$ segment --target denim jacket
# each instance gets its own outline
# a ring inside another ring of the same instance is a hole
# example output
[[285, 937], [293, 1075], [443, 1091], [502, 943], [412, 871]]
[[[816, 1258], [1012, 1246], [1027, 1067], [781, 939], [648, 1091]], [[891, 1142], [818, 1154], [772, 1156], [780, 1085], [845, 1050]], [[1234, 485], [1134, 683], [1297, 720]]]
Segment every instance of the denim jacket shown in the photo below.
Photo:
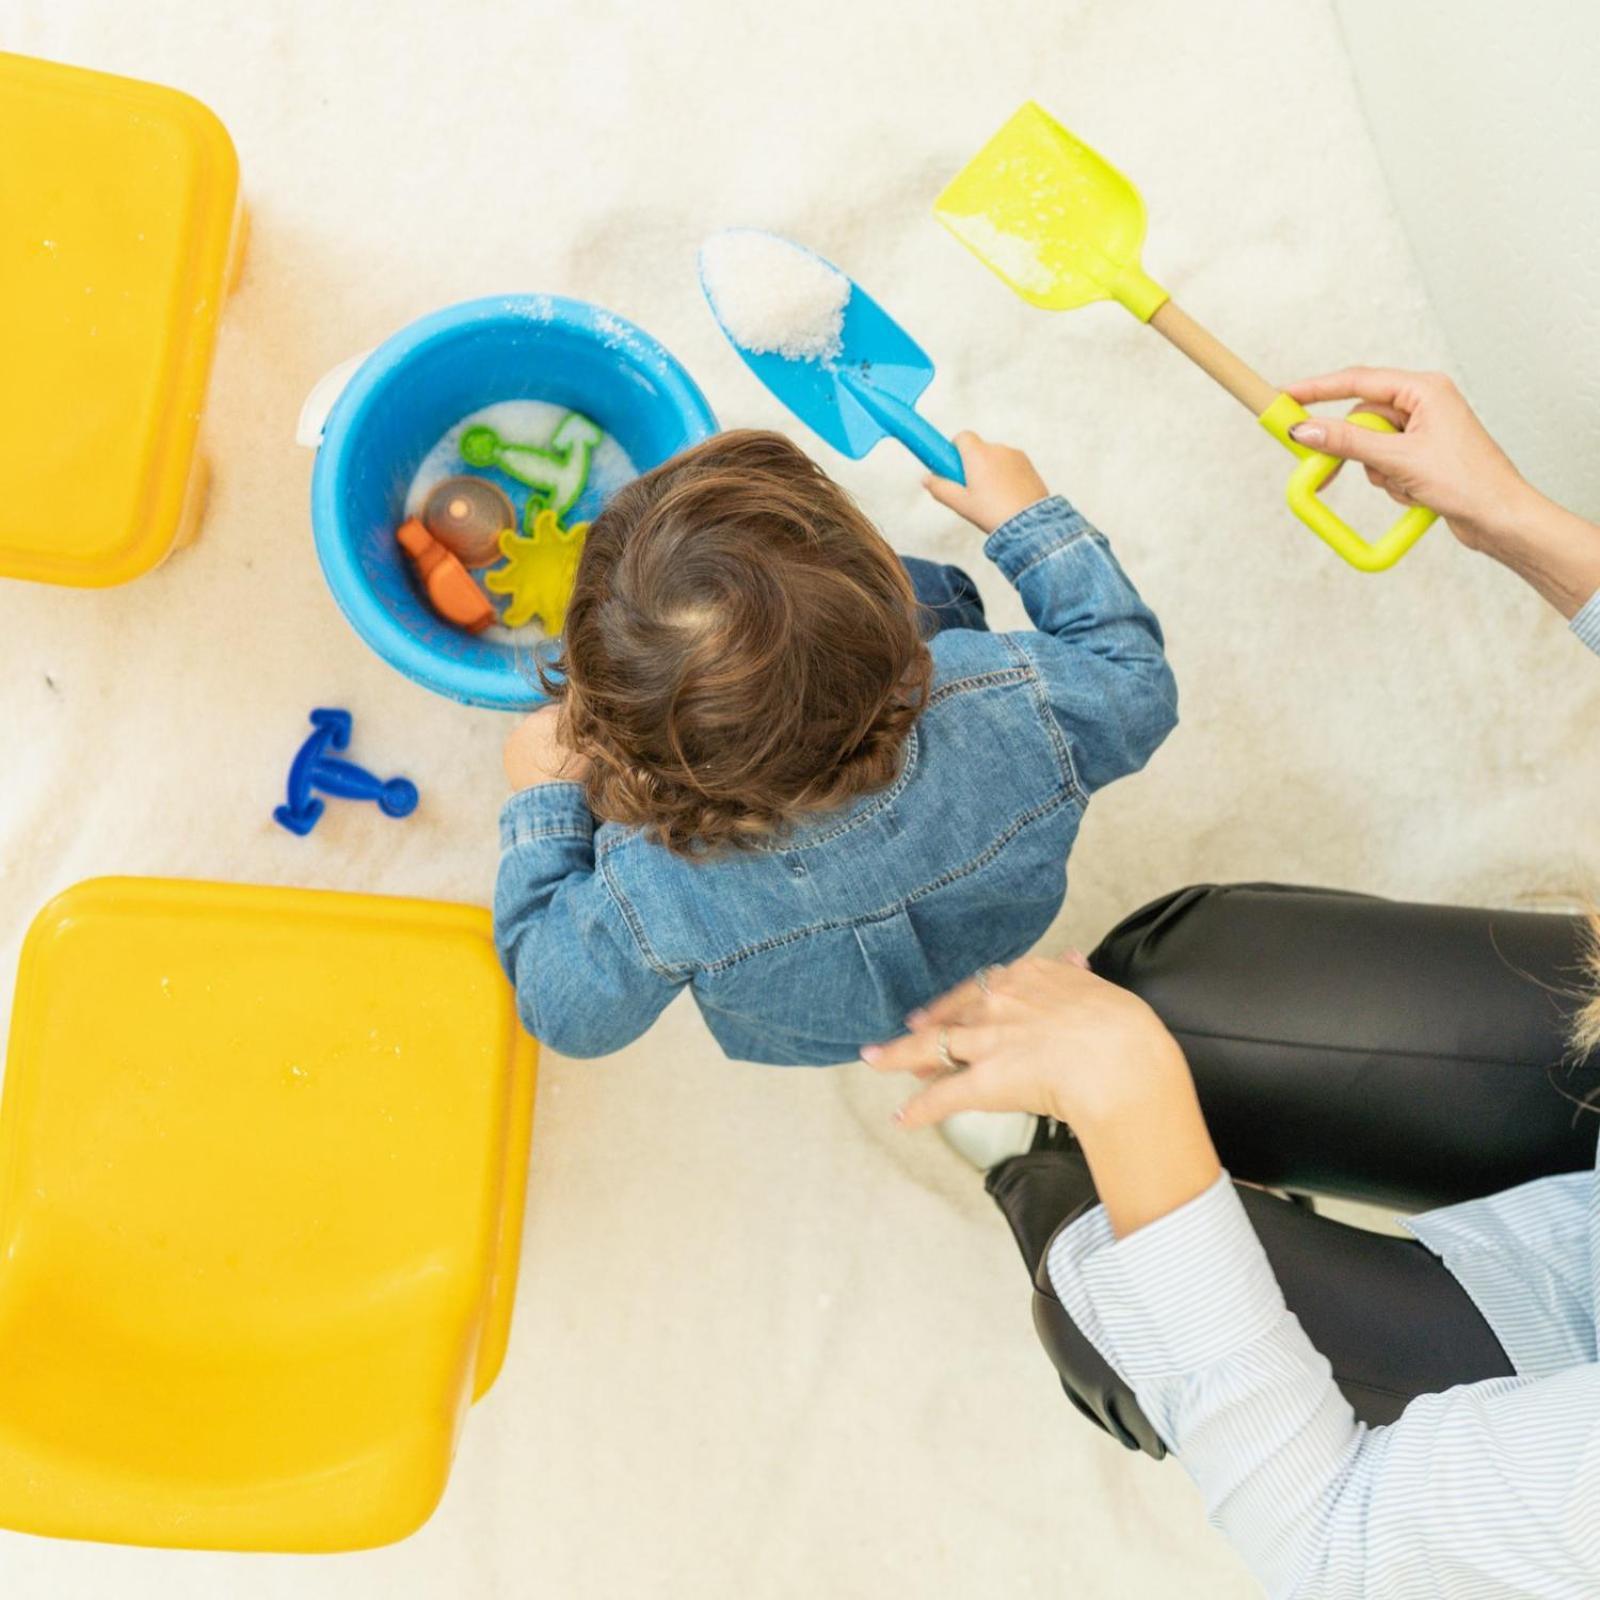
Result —
[[622, 825], [595, 823], [577, 783], [547, 783], [512, 796], [501, 817], [502, 854], [495, 899], [496, 941], [529, 1032], [566, 1056], [600, 1056], [641, 1035], [680, 989], [689, 987], [719, 1045], [733, 1058], [784, 1065], [834, 1064], [902, 1031], [906, 1014], [986, 964], [1015, 960], [1042, 936], [1065, 898], [1067, 859], [1091, 793], [1144, 765], [1176, 722], [1176, 690], [1158, 625], [1096, 530], [1061, 497], [1048, 498], [1017, 515], [990, 535], [984, 550], [1018, 590], [1037, 632], [943, 631], [929, 643], [935, 669], [930, 699], [909, 736], [900, 773], [889, 785], [748, 849], [686, 860]]

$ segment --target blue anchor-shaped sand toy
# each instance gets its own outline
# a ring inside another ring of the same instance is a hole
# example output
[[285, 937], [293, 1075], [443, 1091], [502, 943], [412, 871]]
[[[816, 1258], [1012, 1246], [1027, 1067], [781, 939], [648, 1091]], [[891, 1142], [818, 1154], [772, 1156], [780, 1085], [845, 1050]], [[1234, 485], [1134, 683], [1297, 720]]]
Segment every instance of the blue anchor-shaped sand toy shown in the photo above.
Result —
[[287, 803], [274, 809], [274, 820], [290, 832], [303, 837], [311, 832], [325, 809], [323, 800], [315, 797], [313, 791], [343, 799], [374, 801], [389, 817], [402, 818], [415, 811], [420, 796], [414, 784], [400, 776], [384, 782], [360, 766], [327, 753], [347, 749], [353, 726], [352, 715], [346, 710], [332, 708], [312, 710], [310, 717], [312, 728], [292, 763], [287, 784]]

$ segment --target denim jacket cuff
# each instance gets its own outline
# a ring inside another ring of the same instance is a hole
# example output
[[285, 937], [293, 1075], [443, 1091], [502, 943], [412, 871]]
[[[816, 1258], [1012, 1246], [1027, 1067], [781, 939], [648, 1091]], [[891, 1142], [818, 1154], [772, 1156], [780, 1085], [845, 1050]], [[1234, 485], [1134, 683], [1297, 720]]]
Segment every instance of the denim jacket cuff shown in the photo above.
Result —
[[555, 838], [592, 840], [595, 824], [586, 802], [582, 784], [556, 780], [516, 792], [506, 803], [499, 818], [502, 851], [518, 846]]
[[1013, 584], [1033, 566], [1095, 531], [1085, 518], [1061, 495], [1052, 495], [1038, 501], [1010, 518], [991, 533], [985, 543], [985, 553]]

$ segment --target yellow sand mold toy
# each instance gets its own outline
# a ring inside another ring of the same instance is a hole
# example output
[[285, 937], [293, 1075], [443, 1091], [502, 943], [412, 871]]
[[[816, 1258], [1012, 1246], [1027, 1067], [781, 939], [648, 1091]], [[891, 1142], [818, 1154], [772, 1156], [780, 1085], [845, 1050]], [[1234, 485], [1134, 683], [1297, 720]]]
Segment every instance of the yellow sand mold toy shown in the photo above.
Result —
[[328, 1552], [387, 1543], [418, 1528], [439, 1500], [466, 1409], [492, 1385], [506, 1348], [516, 1275], [536, 1059], [493, 951], [487, 912], [472, 907], [361, 895], [160, 880], [108, 879], [79, 884], [41, 911], [22, 949], [0, 1125], [0, 1527], [52, 1536], [184, 1548]]
[[[940, 220], [1023, 299], [1048, 310], [1072, 309], [1095, 300], [1114, 299], [1158, 331], [1249, 409], [1263, 428], [1300, 459], [1289, 480], [1286, 500], [1296, 516], [1352, 566], [1364, 571], [1380, 571], [1396, 563], [1436, 519], [1434, 510], [1410, 507], [1378, 541], [1365, 541], [1317, 496], [1338, 465], [1337, 459], [1294, 442], [1287, 430], [1309, 415], [1293, 398], [1279, 391], [1177, 306], [1165, 290], [1145, 273], [1139, 260], [1147, 223], [1141, 197], [1128, 179], [1032, 101], [1024, 104], [943, 191], [934, 207]], [[1378, 431], [1394, 431], [1387, 419], [1360, 412], [1349, 420]]]
[[508, 528], [501, 533], [499, 545], [507, 563], [488, 572], [483, 582], [490, 591], [510, 598], [499, 620], [508, 628], [521, 627], [537, 616], [550, 637], [561, 635], [589, 523], [583, 522], [564, 529], [552, 509], [533, 510], [530, 531], [525, 537]]

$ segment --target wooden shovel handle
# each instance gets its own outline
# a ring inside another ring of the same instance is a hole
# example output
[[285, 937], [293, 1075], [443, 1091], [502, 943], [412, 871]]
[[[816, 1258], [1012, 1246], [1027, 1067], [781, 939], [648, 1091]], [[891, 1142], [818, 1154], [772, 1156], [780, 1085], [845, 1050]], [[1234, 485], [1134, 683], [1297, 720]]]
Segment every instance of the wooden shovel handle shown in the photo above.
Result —
[[1278, 390], [1168, 298], [1149, 319], [1150, 326], [1154, 328], [1259, 418], [1277, 398]]

